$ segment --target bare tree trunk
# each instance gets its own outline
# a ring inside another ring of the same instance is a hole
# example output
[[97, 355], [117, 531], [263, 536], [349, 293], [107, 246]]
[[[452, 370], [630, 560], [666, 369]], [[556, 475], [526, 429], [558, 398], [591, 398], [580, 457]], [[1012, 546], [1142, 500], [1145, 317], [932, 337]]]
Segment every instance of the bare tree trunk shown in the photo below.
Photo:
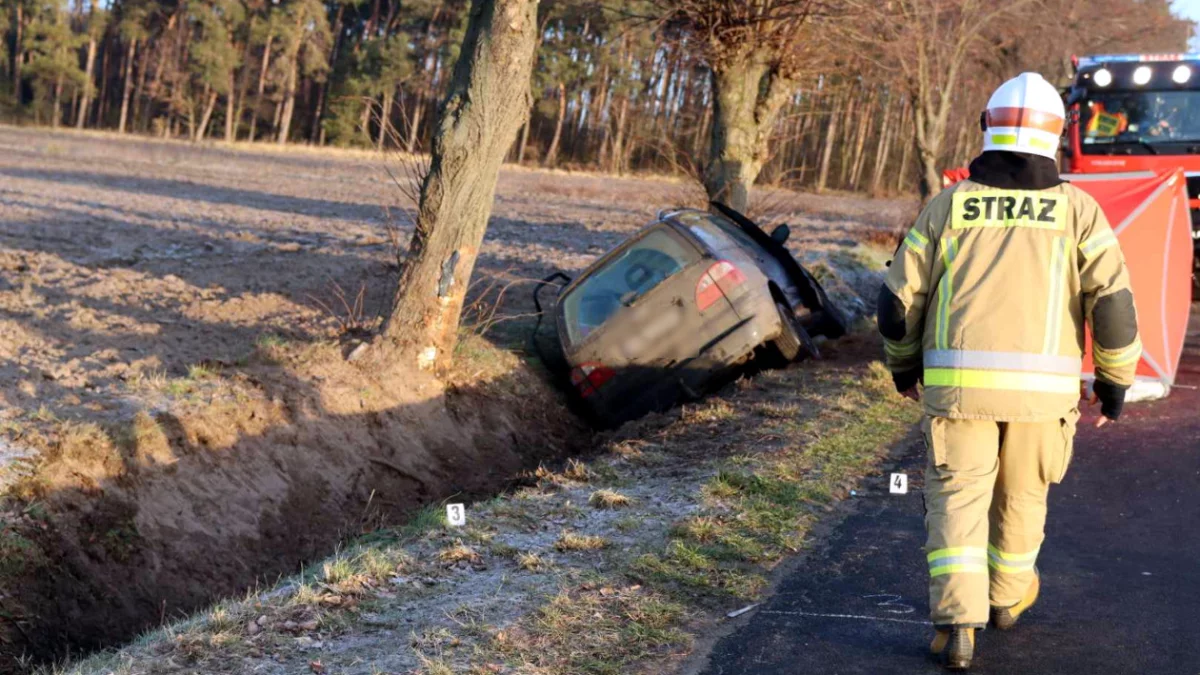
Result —
[[692, 143], [693, 149], [693, 154], [697, 157], [696, 164], [702, 167], [707, 161], [704, 155], [703, 140], [708, 137], [712, 108], [710, 105], [705, 105], [700, 122], [697, 127]]
[[58, 128], [60, 124], [60, 120], [62, 116], [61, 103], [61, 97], [63, 86], [63, 75], [60, 73], [56, 78], [53, 90], [53, 103], [51, 124], [52, 128]]
[[[231, 94], [234, 98], [234, 107], [232, 111], [233, 121], [232, 137], [226, 140], [236, 141], [243, 118], [250, 85], [249, 80], [250, 64], [252, 53], [252, 47], [251, 40], [248, 35], [243, 48], [242, 59], [243, 67], [238, 69], [235, 77], [236, 85], [236, 90], [231, 90]], [[254, 34], [257, 18], [252, 18], [248, 26], [248, 34]]]
[[[144, 121], [148, 113], [149, 103], [144, 101], [146, 85], [151, 57], [153, 53], [152, 44], [148, 39], [141, 42], [142, 54], [137, 60], [142, 64], [137, 70], [137, 81], [132, 96], [129, 113], [129, 129], [134, 130], [139, 129], [139, 121]], [[141, 103], [141, 115], [139, 116], [139, 103]]]
[[422, 187], [416, 227], [399, 282], [393, 309], [383, 328], [381, 353], [392, 363], [414, 363], [420, 368], [448, 368], [452, 359], [464, 297], [489, 218], [501, 164], [531, 108], [530, 82], [537, 38], [537, 0], [472, 0], [466, 36], [440, 113], [433, 141], [431, 163]]
[[779, 111], [791, 96], [796, 84], [768, 64], [754, 61], [752, 53], [749, 57], [735, 58], [714, 65], [711, 77], [714, 100], [710, 160], [704, 171], [705, 188], [710, 199], [724, 202], [739, 212], [747, 209], [750, 189], [769, 155], [769, 142]]
[[[903, 150], [901, 162], [898, 167], [896, 189], [898, 193], [903, 191], [905, 178], [907, 177], [907, 168], [910, 161], [911, 153], [915, 146], [915, 139], [910, 137], [909, 140], [903, 143]], [[910, 113], [904, 120], [901, 127], [901, 134], [902, 138], [906, 136], [904, 132], [912, 117]]]
[[423, 92], [418, 94], [412, 115], [410, 121], [406, 146], [407, 152], [414, 153], [418, 147], [419, 132], [423, 109], [425, 105], [425, 97]]
[[[883, 175], [890, 152], [895, 126], [902, 121], [904, 109], [894, 114], [889, 109], [884, 119], [884, 124], [876, 151], [870, 190], [872, 194], [879, 194], [881, 188]], [[889, 96], [889, 103], [895, 96]]]
[[213, 90], [208, 93], [206, 104], [199, 124], [194, 130], [194, 134], [192, 138], [194, 142], [199, 141], [205, 138], [207, 134], [207, 129], [214, 111], [218, 97], [217, 91]]
[[[855, 120], [855, 114], [860, 110], [853, 91], [847, 94], [847, 108], [842, 118], [845, 122], [841, 129], [841, 140], [837, 144], [840, 150], [839, 157], [839, 176], [838, 180], [839, 186], [843, 187], [847, 184], [850, 153], [852, 146], [850, 142]], [[863, 116], [859, 115], [858, 120]]]
[[[98, 42], [93, 29], [89, 33], [89, 39], [86, 59], [85, 78], [81, 100], [77, 111], [76, 128], [80, 129], [84, 128], [88, 110], [89, 110], [94, 87], [93, 81]], [[96, 21], [97, 7], [96, 0], [92, 0], [90, 21]]]
[[377, 143], [377, 151], [383, 152], [385, 142], [390, 132], [390, 116], [393, 105], [393, 91], [389, 90], [383, 94], [383, 98], [379, 118], [380, 122], [379, 127], [379, 133]]
[[[314, 120], [309, 141], [324, 145], [322, 121], [324, 117], [329, 88], [331, 84], [329, 77], [325, 77], [324, 81], [320, 84], [314, 112]], [[329, 72], [332, 73], [337, 62], [342, 43], [343, 19], [345, 4], [339, 2], [333, 27], [334, 43], [329, 55]]]
[[555, 129], [550, 146], [543, 161], [543, 167], [553, 168], [557, 161], [558, 152], [566, 111], [566, 92], [564, 83], [559, 82], [557, 88], [558, 93], [559, 105]]
[[12, 87], [13, 95], [17, 103], [21, 104], [21, 97], [23, 46], [24, 13], [22, 3], [16, 2], [15, 11], [14, 49], [12, 55]]
[[526, 121], [522, 128], [519, 144], [517, 159], [516, 163], [519, 165], [523, 164], [525, 152], [528, 141], [529, 134], [532, 115], [527, 115]]
[[[166, 52], [167, 46], [159, 46], [153, 53], [157, 54], [157, 60], [149, 87], [149, 91], [143, 102], [141, 115], [139, 119], [135, 119], [135, 127], [141, 122], [142, 129], [150, 125], [149, 117], [152, 103], [159, 98], [163, 80], [163, 73], [170, 55]], [[162, 32], [163, 37], [175, 29], [180, 15], [186, 8], [181, 4], [171, 16]], [[142, 100], [146, 68], [143, 68], [135, 99]], [[175, 137], [175, 114], [171, 112], [169, 104], [167, 114], [171, 121], [170, 136]], [[149, 46], [153, 43], [148, 40], [145, 45]], [[177, 43], [182, 38], [178, 38], [173, 42]], [[173, 90], [170, 95], [175, 96]]]
[[623, 174], [625, 168], [623, 163], [625, 142], [625, 133], [627, 124], [629, 101], [628, 96], [623, 96], [618, 116], [616, 132], [612, 145], [611, 158], [612, 165], [609, 170], [614, 173]]
[[[595, 106], [593, 114], [589, 117], [588, 128], [588, 144], [594, 143], [597, 135], [604, 136], [607, 126], [605, 122], [608, 112], [611, 85], [612, 81], [610, 77], [610, 64], [605, 61], [599, 83], [596, 89]], [[586, 151], [591, 152], [592, 148]]]
[[257, 126], [258, 119], [264, 98], [266, 79], [269, 67], [272, 42], [273, 42], [274, 35], [268, 35], [263, 52], [263, 56], [261, 61], [256, 93], [256, 99], [252, 114], [251, 125], [249, 135], [249, 140], [253, 142], [256, 138]]
[[968, 151], [968, 136], [969, 126], [965, 124], [960, 124], [955, 144], [955, 148], [952, 165], [956, 167], [961, 166], [966, 163], [966, 155]]
[[236, 122], [237, 118], [236, 111], [237, 106], [236, 104], [237, 92], [235, 70], [230, 70], [228, 81], [228, 91], [226, 96], [225, 123], [224, 138], [227, 143], [231, 143], [236, 140]]
[[850, 176], [850, 189], [857, 190], [865, 160], [865, 142], [873, 129], [873, 107], [875, 102], [872, 96], [864, 108], [857, 136], [852, 170]]
[[921, 169], [919, 191], [923, 203], [929, 200], [940, 188], [941, 182], [937, 163], [945, 136], [945, 120], [929, 112], [934, 103], [930, 100], [923, 104], [915, 104], [915, 139], [918, 161]]
[[298, 48], [290, 60], [290, 66], [286, 81], [283, 107], [277, 140], [277, 143], [281, 145], [286, 143], [289, 135], [292, 117], [294, 112], [297, 82], [298, 58]]
[[133, 70], [133, 64], [135, 59], [138, 39], [134, 39], [130, 41], [127, 51], [124, 71], [124, 81], [121, 106], [118, 129], [118, 133], [125, 133], [130, 106], [130, 102], [133, 86], [132, 78]]
[[100, 80], [101, 84], [94, 113], [92, 116], [92, 122], [93, 126], [99, 127], [103, 126], [107, 117], [110, 101], [109, 93], [110, 71], [112, 60], [112, 53], [107, 50], [102, 50], [99, 56], [101, 65]]
[[821, 156], [816, 187], [816, 191], [820, 192], [826, 189], [835, 136], [837, 132], [839, 116], [837, 105], [833, 105], [830, 111], [830, 120], [827, 126], [825, 140]]

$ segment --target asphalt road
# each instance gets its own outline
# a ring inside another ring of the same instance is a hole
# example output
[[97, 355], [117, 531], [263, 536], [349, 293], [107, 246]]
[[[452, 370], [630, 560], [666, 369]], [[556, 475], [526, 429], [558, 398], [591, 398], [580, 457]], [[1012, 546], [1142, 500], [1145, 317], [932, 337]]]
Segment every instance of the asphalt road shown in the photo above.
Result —
[[[1041, 598], [1012, 632], [987, 631], [978, 636], [974, 673], [1038, 675], [1200, 675], [1200, 391], [1180, 387], [1166, 401], [1128, 405], [1123, 420], [1100, 431], [1081, 421], [1073, 462], [1063, 483], [1052, 488], [1046, 541], [1038, 561], [1043, 581]], [[889, 496], [884, 478], [875, 479], [845, 506], [849, 513], [821, 546], [782, 578], [775, 595], [744, 617], [694, 665], [691, 672], [718, 675], [939, 673], [942, 669], [926, 654], [932, 628], [928, 622], [920, 473], [924, 449], [914, 441], [895, 470], [909, 473], [911, 485], [907, 496]], [[1200, 386], [1200, 346], [1194, 334], [1178, 385]]]

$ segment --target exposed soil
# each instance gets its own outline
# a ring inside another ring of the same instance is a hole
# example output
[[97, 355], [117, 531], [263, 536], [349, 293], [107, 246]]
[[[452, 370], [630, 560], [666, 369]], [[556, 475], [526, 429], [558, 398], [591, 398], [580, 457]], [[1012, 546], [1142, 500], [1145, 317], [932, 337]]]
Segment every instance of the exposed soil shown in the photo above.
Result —
[[[214, 147], [0, 127], [0, 426], [0, 484], [14, 494], [0, 514], [0, 664], [27, 649], [43, 656], [123, 639], [143, 627], [290, 570], [335, 546], [344, 536], [454, 493], [485, 494], [543, 459], [571, 452], [585, 438], [555, 396], [516, 356], [469, 338], [450, 384], [410, 373], [383, 378], [346, 363], [337, 339], [370, 325], [394, 283], [398, 247], [409, 235], [406, 200], [380, 157], [364, 154]], [[478, 277], [505, 285], [555, 270], [577, 271], [669, 205], [697, 205], [697, 191], [684, 182], [512, 170], [504, 171]], [[794, 224], [793, 251], [833, 267], [863, 238], [884, 237], [913, 213], [913, 203], [762, 192], [760, 218]], [[500, 318], [527, 313], [527, 291], [513, 289], [500, 305]], [[859, 304], [852, 277], [843, 287], [829, 271], [831, 289], [845, 304]], [[402, 185], [409, 168], [397, 158], [389, 167]], [[339, 286], [351, 308], [362, 289], [362, 312], [341, 305]]]

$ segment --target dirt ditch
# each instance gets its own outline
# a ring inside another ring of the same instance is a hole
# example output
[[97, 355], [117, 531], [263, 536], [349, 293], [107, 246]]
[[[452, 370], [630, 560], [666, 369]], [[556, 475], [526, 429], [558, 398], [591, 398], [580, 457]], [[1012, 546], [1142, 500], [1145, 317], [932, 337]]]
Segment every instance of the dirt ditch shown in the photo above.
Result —
[[24, 653], [39, 660], [116, 643], [213, 600], [298, 570], [305, 562], [328, 553], [346, 537], [397, 520], [417, 508], [455, 494], [466, 498], [493, 493], [527, 468], [577, 450], [587, 438], [536, 374], [502, 351], [489, 354], [488, 373], [467, 384], [448, 386], [420, 374], [382, 381], [345, 362], [336, 347], [307, 347], [289, 353], [267, 346], [236, 377], [204, 384], [166, 408], [141, 413], [121, 425], [63, 424], [55, 433], [30, 441], [44, 449], [37, 467], [14, 485], [2, 537], [0, 651], [12, 660]]

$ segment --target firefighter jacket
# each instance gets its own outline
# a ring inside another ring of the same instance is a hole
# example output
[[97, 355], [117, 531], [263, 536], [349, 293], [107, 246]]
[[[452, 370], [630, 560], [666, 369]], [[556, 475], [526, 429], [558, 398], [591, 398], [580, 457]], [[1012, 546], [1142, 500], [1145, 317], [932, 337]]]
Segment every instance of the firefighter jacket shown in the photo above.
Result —
[[898, 249], [880, 294], [879, 321], [889, 367], [900, 383], [902, 374], [921, 373], [925, 387], [923, 397], [927, 414], [940, 417], [1021, 422], [1047, 421], [1067, 417], [1077, 408], [1080, 395], [1081, 358], [1085, 345], [1085, 321], [1091, 325], [1098, 386], [1123, 395], [1132, 382], [1141, 351], [1128, 272], [1114, 233], [1094, 198], [1072, 185], [1057, 180], [1057, 171], [1052, 186], [1041, 189], [999, 188], [968, 180], [946, 189], [930, 201]]

